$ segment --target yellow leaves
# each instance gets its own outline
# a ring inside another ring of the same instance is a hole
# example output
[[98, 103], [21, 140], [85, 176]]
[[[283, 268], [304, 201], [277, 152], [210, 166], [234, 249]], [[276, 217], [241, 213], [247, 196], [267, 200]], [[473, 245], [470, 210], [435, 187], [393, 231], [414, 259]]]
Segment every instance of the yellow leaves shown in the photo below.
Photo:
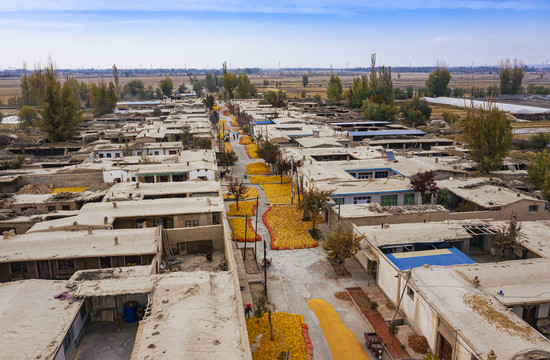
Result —
[[[259, 197], [259, 193], [257, 189], [253, 187], [248, 187], [248, 189], [245, 195], [244, 196], [244, 200], [247, 200], [256, 199], [256, 197]], [[230, 195], [224, 194], [224, 199], [234, 200], [234, 196]]]
[[303, 318], [301, 315], [281, 312], [272, 313], [272, 323], [273, 327], [274, 341], [270, 340], [270, 327], [267, 313], [265, 313], [259, 318], [246, 319], [250, 346], [254, 343], [255, 338], [260, 334], [263, 334], [261, 344], [257, 350], [252, 353], [253, 360], [258, 360], [275, 359], [288, 348], [290, 349], [290, 360], [301, 360], [306, 359], [306, 343], [302, 331]]
[[[250, 182], [253, 183], [257, 183], [264, 184], [269, 183], [267, 184], [274, 183], [280, 183], [280, 176], [276, 175], [268, 176], [264, 176], [260, 175], [258, 176], [254, 176], [250, 178]], [[289, 183], [291, 180], [288, 176], [283, 176], [283, 183]]]
[[345, 326], [338, 314], [330, 304], [324, 300], [315, 298], [308, 301], [308, 305], [313, 312], [317, 315], [320, 325], [323, 330], [324, 335], [331, 350], [332, 359], [347, 359], [370, 360], [363, 347], [353, 332]]
[[232, 145], [228, 142], [224, 142], [224, 151], [227, 153], [232, 153], [233, 151]]
[[246, 146], [246, 150], [249, 157], [249, 158], [254, 159], [259, 158], [258, 154], [257, 153], [258, 147], [256, 144], [252, 143], [247, 145]]
[[220, 131], [226, 129], [227, 131], [227, 124], [225, 120], [221, 119], [218, 122], [218, 129], [220, 129]]
[[246, 135], [245, 136], [241, 136], [239, 139], [239, 144], [246, 145], [253, 143], [250, 137], [251, 136]]
[[251, 163], [246, 166], [246, 171], [248, 175], [254, 175], [269, 174], [270, 170], [268, 166], [263, 162], [258, 162], [254, 163]]
[[259, 234], [256, 236], [253, 228], [251, 222], [251, 218], [249, 218], [247, 223], [245, 218], [230, 218], [229, 220], [234, 236], [237, 241], [241, 242], [245, 241], [245, 223], [248, 227], [248, 230], [246, 230], [246, 242], [254, 242], [256, 238], [256, 240], [261, 242], [261, 237]]
[[301, 221], [303, 213], [294, 205], [273, 205], [264, 215], [265, 221], [272, 238], [271, 245], [271, 249], [291, 249], [311, 247], [319, 245], [309, 234], [307, 230], [311, 228], [312, 221]]
[[[291, 204], [291, 183], [276, 184], [265, 183], [261, 185], [268, 200], [272, 204]], [[298, 201], [298, 193], [295, 187], [295, 201]]]
[[219, 134], [218, 135], [220, 140], [223, 140], [225, 136], [225, 135], [229, 133], [229, 131], [219, 131]]
[[61, 188], [54, 188], [52, 191], [53, 194], [64, 192], [68, 192], [77, 193], [83, 192], [85, 190], [91, 188], [89, 187], [63, 187]]
[[247, 215], [251, 217], [255, 215], [255, 211], [256, 203], [255, 201], [240, 201], [239, 204], [239, 209], [237, 210], [236, 202], [230, 204], [229, 207], [230, 210], [227, 213], [228, 216], [243, 216]]

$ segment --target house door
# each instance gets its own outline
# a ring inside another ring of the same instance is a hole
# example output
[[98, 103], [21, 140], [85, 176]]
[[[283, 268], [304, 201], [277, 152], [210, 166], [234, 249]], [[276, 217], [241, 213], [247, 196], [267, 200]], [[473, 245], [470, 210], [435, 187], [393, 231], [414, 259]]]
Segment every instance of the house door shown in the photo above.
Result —
[[38, 261], [37, 263], [38, 275], [40, 279], [49, 279], [51, 278], [50, 273], [48, 261]]
[[527, 306], [523, 307], [522, 319], [532, 326], [536, 325], [535, 324], [535, 318], [536, 306]]
[[451, 344], [440, 334], [439, 333], [440, 345], [440, 352], [439, 350], [440, 356], [440, 360], [451, 360], [453, 351]]

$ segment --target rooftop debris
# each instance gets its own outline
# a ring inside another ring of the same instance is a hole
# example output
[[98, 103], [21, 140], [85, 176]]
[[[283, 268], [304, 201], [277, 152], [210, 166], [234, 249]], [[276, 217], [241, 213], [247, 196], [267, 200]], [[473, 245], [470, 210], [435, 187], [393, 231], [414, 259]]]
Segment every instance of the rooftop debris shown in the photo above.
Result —
[[31, 183], [22, 187], [17, 193], [18, 194], [31, 194], [35, 195], [40, 194], [48, 194], [52, 193], [52, 189], [40, 183]]

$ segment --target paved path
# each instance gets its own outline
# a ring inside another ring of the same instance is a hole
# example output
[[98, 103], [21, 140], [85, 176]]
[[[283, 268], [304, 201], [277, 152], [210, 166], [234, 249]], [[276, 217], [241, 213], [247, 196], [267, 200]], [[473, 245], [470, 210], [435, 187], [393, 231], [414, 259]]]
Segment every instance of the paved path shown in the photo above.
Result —
[[[308, 325], [310, 337], [313, 345], [314, 360], [332, 359], [329, 348], [319, 324], [317, 317], [308, 307], [307, 301], [313, 298], [322, 298], [331, 304], [338, 313], [347, 327], [354, 332], [358, 339], [364, 346], [363, 333], [372, 329], [359, 311], [352, 303], [335, 298], [334, 293], [342, 291], [347, 287], [357, 287], [367, 284], [367, 275], [354, 258], [346, 260], [346, 267], [353, 276], [346, 278], [337, 278], [326, 259], [326, 255], [321, 246], [309, 249], [285, 250], [270, 250], [270, 235], [261, 217], [269, 206], [263, 190], [258, 184], [251, 184], [244, 177], [247, 163], [262, 161], [258, 159], [249, 159], [246, 153], [245, 147], [231, 137], [231, 144], [239, 159], [238, 163], [232, 167], [232, 176], [244, 180], [247, 186], [255, 187], [260, 194], [259, 218], [257, 231], [267, 243], [267, 257], [272, 259], [272, 264], [268, 269], [268, 294], [270, 302], [279, 311], [301, 314]], [[263, 257], [263, 243], [257, 243], [257, 262]], [[255, 275], [249, 275], [249, 281], [257, 280], [261, 276]], [[226, 119], [229, 125], [230, 118], [220, 114], [220, 119]], [[253, 247], [254, 243], [247, 243], [246, 246]], [[240, 249], [244, 243], [238, 243]], [[226, 193], [226, 186], [222, 189]]]

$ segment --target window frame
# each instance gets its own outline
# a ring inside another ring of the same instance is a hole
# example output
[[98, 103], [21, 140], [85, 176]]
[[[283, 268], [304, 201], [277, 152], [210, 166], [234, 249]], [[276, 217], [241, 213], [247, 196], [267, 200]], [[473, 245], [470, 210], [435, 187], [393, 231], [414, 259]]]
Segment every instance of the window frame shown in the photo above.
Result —
[[[397, 195], [395, 194], [391, 195], [381, 195], [380, 200], [380, 205], [383, 206], [396, 206], [397, 204]], [[388, 201], [391, 199], [393, 201]]]
[[[57, 262], [57, 269], [60, 270], [75, 270], [76, 268], [75, 260], [73, 259], [58, 259]], [[72, 261], [72, 266], [71, 264]]]

